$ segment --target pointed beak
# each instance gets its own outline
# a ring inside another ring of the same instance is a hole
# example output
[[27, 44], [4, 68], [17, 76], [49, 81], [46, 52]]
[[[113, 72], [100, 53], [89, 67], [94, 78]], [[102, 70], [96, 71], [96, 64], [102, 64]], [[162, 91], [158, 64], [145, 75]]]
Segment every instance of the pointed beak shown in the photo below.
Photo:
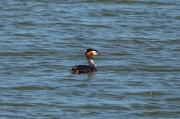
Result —
[[99, 55], [103, 55], [105, 54], [99, 53], [97, 54]]

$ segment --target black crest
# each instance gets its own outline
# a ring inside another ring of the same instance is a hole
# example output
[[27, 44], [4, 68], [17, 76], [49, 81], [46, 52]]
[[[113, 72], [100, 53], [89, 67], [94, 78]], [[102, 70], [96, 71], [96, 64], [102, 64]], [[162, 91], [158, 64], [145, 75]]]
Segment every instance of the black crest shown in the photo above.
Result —
[[89, 50], [88, 48], [86, 52], [93, 51], [97, 51], [97, 50], [90, 48]]

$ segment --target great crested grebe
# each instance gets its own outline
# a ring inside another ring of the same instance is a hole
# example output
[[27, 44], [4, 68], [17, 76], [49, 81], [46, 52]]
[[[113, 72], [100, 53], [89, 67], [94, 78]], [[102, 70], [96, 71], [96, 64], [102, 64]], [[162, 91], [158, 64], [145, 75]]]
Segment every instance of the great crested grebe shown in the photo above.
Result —
[[96, 50], [94, 49], [87, 49], [87, 51], [85, 53], [86, 58], [89, 64], [90, 65], [77, 65], [73, 67], [72, 68], [70, 71], [70, 73], [75, 74], [88, 73], [97, 71], [96, 65], [94, 64], [93, 60], [93, 56], [96, 55], [103, 55]]

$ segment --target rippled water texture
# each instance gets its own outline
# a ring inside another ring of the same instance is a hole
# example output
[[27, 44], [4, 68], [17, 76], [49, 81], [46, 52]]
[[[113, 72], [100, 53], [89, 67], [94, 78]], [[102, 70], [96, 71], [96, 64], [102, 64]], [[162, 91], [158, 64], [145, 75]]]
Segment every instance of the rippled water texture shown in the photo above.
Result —
[[[83, 119], [138, 118], [180, 118], [180, 40], [179, 36], [180, 26], [180, 3], [176, 0], [79, 0], [29, 0], [2, 0], [0, 6], [0, 83], [0, 119], [7, 119], [12, 118], [23, 119], [42, 118]], [[98, 68], [98, 72], [90, 74], [73, 75], [68, 72], [74, 65], [83, 64], [87, 64], [84, 54], [87, 48], [94, 48], [106, 55], [103, 56], [97, 56], [93, 59]]]

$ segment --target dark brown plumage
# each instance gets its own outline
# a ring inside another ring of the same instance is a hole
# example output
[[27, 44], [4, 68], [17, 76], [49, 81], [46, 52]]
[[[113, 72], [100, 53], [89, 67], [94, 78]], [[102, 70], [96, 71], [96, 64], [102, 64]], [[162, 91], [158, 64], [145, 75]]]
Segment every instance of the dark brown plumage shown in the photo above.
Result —
[[94, 67], [86, 65], [77, 65], [75, 66], [69, 71], [73, 74], [79, 74], [84, 73], [88, 73], [93, 72], [98, 70], [94, 68]]

